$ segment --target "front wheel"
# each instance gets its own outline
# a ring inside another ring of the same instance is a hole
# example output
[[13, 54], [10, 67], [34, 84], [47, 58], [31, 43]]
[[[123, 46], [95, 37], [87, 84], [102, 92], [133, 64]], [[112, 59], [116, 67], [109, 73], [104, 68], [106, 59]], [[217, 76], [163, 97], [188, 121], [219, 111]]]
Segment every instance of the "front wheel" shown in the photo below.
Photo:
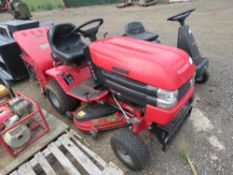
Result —
[[78, 100], [74, 99], [74, 98], [67, 95], [55, 80], [51, 80], [46, 87], [46, 94], [50, 102], [55, 109], [55, 110], [61, 114], [65, 114], [67, 111], [71, 111], [77, 108], [78, 104]]
[[136, 136], [133, 132], [128, 129], [124, 128], [124, 129], [117, 130], [113, 135], [111, 139], [111, 146], [113, 150], [116, 155], [122, 162], [125, 165], [132, 170], [138, 171], [143, 169], [144, 168], [145, 168], [149, 161], [149, 152], [146, 145], [145, 144], [141, 139], [140, 137]]
[[197, 76], [195, 81], [197, 82], [195, 83], [202, 84], [208, 81], [209, 77], [209, 73], [208, 70], [205, 70], [198, 78]]

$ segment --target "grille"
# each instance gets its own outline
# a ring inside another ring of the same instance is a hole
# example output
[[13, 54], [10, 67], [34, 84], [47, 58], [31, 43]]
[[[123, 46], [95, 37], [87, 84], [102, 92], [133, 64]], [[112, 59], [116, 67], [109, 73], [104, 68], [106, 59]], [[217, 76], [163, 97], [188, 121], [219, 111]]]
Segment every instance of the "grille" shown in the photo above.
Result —
[[186, 83], [179, 88], [178, 96], [178, 100], [180, 100], [186, 93], [191, 86], [190, 80], [189, 79]]

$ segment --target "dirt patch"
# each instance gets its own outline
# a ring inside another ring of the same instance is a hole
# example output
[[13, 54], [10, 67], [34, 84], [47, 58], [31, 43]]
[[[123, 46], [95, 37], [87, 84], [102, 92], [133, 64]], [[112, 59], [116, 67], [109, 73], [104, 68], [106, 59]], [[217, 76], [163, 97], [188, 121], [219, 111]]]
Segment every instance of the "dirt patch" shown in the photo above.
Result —
[[216, 136], [213, 135], [209, 137], [208, 140], [211, 145], [215, 148], [219, 150], [225, 150], [225, 145], [224, 147], [223, 143], [220, 142]]
[[214, 127], [211, 123], [211, 121], [205, 116], [204, 116], [203, 112], [199, 109], [198, 108], [194, 108], [192, 111], [190, 118], [191, 121], [195, 131], [209, 131], [213, 129]]

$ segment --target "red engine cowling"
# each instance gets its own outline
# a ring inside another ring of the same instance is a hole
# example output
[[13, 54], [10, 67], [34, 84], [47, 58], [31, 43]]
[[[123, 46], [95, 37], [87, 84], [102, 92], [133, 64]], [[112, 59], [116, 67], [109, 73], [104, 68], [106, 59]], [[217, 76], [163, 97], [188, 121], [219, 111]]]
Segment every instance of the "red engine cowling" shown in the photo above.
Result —
[[92, 63], [95, 67], [98, 79], [104, 84], [124, 98], [137, 103], [137, 104], [145, 106], [147, 104], [155, 105], [156, 101], [155, 97], [158, 88], [173, 91], [178, 89], [191, 79], [195, 72], [195, 66], [189, 56], [182, 50], [165, 45], [142, 41], [125, 37], [113, 37], [96, 41], [89, 45], [89, 52]]

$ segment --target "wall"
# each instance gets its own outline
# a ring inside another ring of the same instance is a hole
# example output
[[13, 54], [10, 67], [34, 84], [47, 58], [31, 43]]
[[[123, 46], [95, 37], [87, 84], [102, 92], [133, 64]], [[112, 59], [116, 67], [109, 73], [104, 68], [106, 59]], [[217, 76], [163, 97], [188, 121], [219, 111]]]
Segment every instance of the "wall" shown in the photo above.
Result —
[[68, 7], [72, 7], [83, 6], [94, 5], [101, 4], [105, 4], [118, 3], [122, 1], [120, 0], [64, 0], [67, 6]]

